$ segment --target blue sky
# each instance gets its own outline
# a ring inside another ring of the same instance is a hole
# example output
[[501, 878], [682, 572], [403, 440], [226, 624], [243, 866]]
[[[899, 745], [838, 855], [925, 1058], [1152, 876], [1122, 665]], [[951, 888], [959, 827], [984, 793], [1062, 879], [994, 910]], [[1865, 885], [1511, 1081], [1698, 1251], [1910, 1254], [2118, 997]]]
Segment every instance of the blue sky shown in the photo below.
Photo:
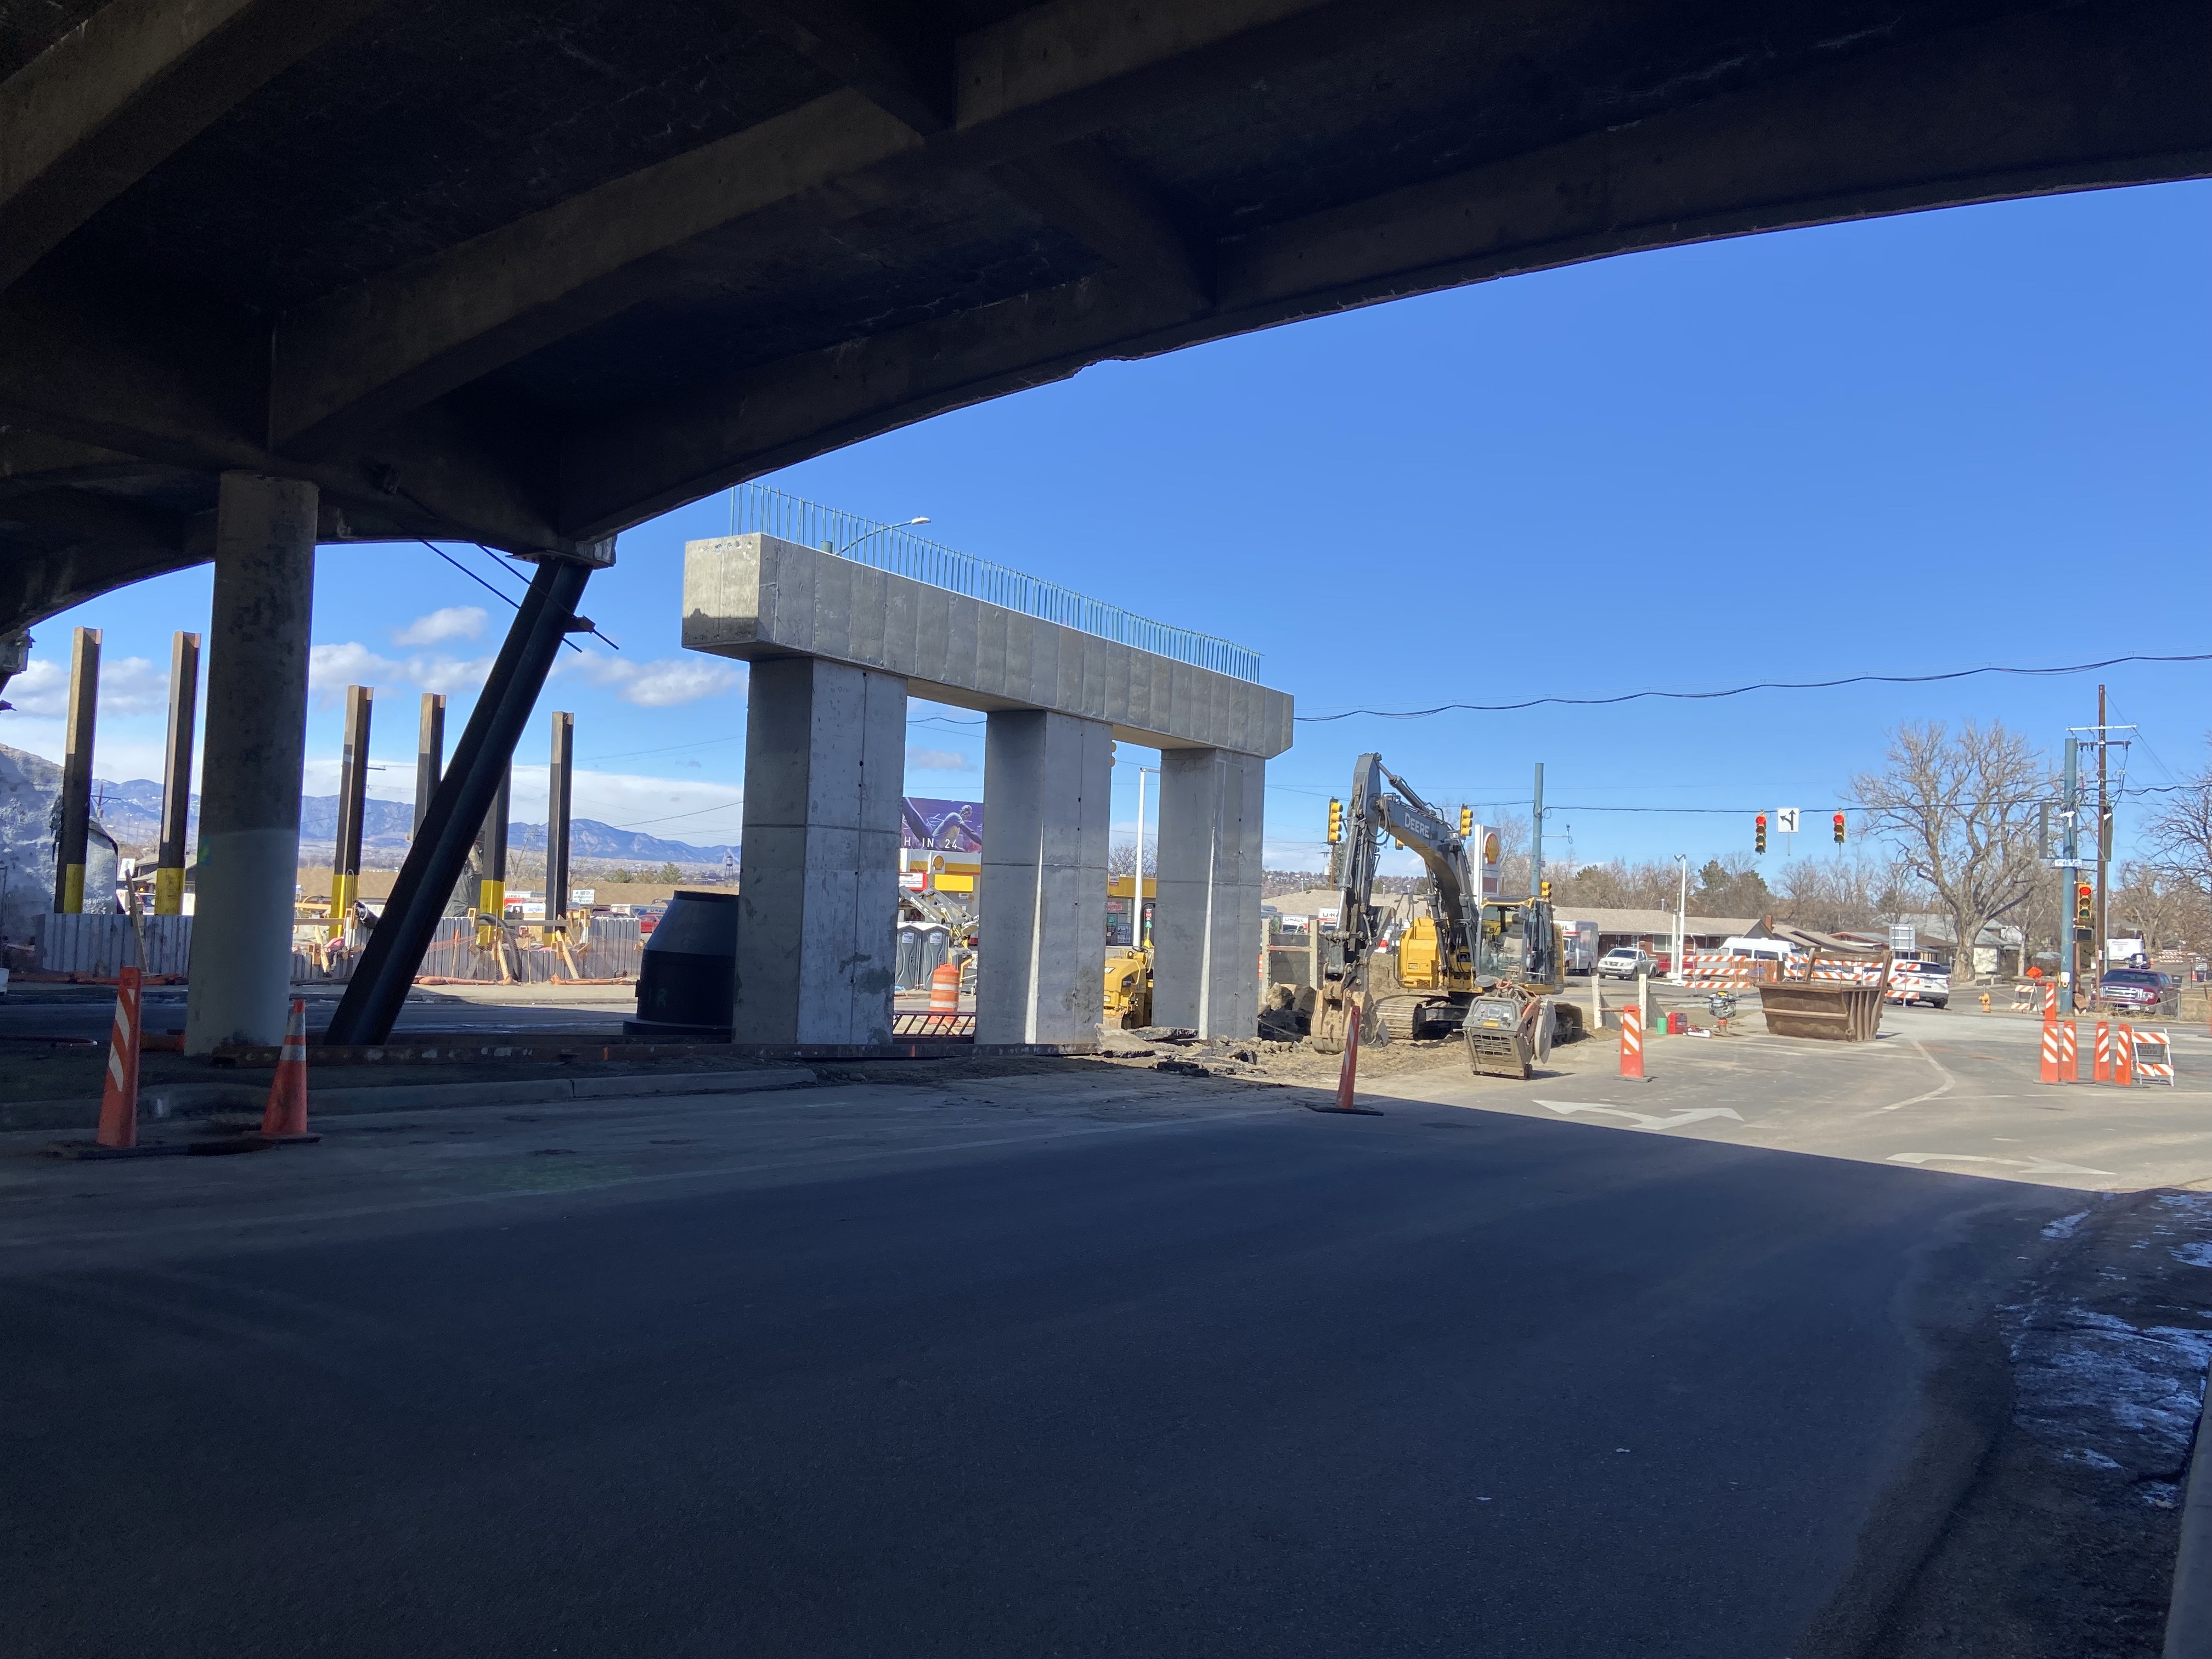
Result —
[[[860, 444], [767, 479], [796, 494], [887, 520], [926, 514], [945, 544], [1255, 647], [1304, 714], [2019, 663], [2205, 649], [2212, 534], [2212, 185], [2052, 197], [1642, 254], [1391, 304], [1083, 375]], [[1368, 747], [1431, 796], [1525, 803], [1532, 762], [1547, 763], [1549, 852], [1570, 835], [1577, 861], [1748, 851], [1751, 810], [1794, 804], [1822, 821], [1800, 850], [1826, 854], [1826, 817], [1902, 718], [2002, 719], [2049, 745], [2094, 717], [2094, 677], [1753, 696], [1729, 702], [1308, 724], [1269, 773], [1270, 864], [1316, 865], [1324, 805]], [[744, 672], [678, 645], [682, 544], [726, 522], [720, 497], [629, 532], [586, 606], [622, 650], [569, 653], [543, 706], [577, 713], [580, 813], [696, 842], [737, 839], [744, 753]], [[455, 734], [507, 607], [420, 546], [325, 548], [319, 557], [310, 789], [328, 792], [339, 737], [335, 694], [352, 678], [379, 686], [378, 793], [409, 794], [416, 691], [448, 689]], [[204, 619], [209, 576], [200, 570], [108, 597], [40, 626], [34, 672], [10, 688], [0, 742], [58, 753], [56, 690], [72, 623], [106, 629], [100, 774], [156, 776], [168, 631]], [[2141, 723], [2134, 780], [2161, 782], [2203, 758], [2212, 664], [2110, 670], [2114, 720]], [[908, 790], [971, 796], [982, 787], [980, 716], [915, 705]], [[519, 757], [517, 816], [542, 813], [542, 714]], [[1133, 820], [1134, 754], [1124, 747], [1116, 817]]]

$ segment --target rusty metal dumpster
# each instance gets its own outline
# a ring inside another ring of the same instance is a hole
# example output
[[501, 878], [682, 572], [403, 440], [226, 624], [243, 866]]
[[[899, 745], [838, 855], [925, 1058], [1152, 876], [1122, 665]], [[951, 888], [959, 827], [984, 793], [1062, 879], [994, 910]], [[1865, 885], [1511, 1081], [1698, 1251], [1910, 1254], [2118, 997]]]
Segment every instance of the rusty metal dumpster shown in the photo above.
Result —
[[1890, 973], [1890, 952], [1883, 951], [1876, 979], [1831, 977], [1836, 967], [1860, 968], [1860, 964], [1831, 963], [1829, 975], [1822, 974], [1822, 957], [1816, 952], [1796, 975], [1771, 980], [1758, 987], [1770, 1035], [1843, 1042], [1869, 1042], [1878, 1035]]

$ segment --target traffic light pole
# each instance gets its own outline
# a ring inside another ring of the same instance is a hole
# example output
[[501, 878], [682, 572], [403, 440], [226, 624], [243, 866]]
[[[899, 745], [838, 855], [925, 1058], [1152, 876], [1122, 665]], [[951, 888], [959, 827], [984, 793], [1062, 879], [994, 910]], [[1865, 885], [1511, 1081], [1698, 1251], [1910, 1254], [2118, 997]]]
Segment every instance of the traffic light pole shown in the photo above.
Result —
[[2079, 876], [2078, 740], [2069, 736], [2065, 741], [2063, 793], [2063, 866], [2067, 872], [2062, 889], [2059, 963], [2059, 1012], [2069, 1016], [2075, 1011], [2075, 981], [2078, 962], [2077, 924], [2074, 915], [2075, 891]]
[[1544, 793], [1544, 764], [1539, 762], [1534, 763], [1531, 852], [1531, 884], [1528, 894], [1533, 900], [1542, 895]]

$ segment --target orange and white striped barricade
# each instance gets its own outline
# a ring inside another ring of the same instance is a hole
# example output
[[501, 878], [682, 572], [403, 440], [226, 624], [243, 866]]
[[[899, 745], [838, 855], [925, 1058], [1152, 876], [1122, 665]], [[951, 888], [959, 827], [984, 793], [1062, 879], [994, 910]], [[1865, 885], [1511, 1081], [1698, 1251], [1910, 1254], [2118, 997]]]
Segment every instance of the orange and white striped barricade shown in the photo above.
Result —
[[2014, 992], [2013, 1011], [2019, 1012], [2032, 1012], [2035, 1000], [2034, 994], [2035, 988], [2033, 982], [2023, 981], [2015, 982]]
[[2095, 1044], [2093, 1062], [2093, 1082], [2101, 1084], [2112, 1081], [2112, 1060], [2110, 1023], [2102, 1018], [2095, 1021]]
[[99, 1147], [118, 1150], [135, 1148], [143, 1038], [142, 1025], [142, 970], [134, 965], [119, 968], [107, 1069], [105, 1076], [95, 1142]]
[[2047, 1017], [2042, 1023], [2039, 1079], [2044, 1084], [2054, 1085], [2060, 1082], [2060, 1043], [2057, 1022]]
[[1642, 1012], [1632, 1003], [1624, 1006], [1621, 1014], [1621, 1032], [1620, 1053], [1620, 1076], [1624, 1079], [1645, 1080], [1643, 1052]]
[[2077, 1083], [2080, 1079], [2077, 1026], [2073, 1020], [2058, 1022], [2060, 1042], [2059, 1063], [2060, 1082], [2069, 1084]]
[[2134, 1068], [2138, 1080], [2144, 1084], [2162, 1081], [2171, 1087], [2177, 1087], [2169, 1035], [2164, 1031], [2145, 1030], [2133, 1034]]
[[2135, 1081], [2134, 1065], [2135, 1035], [2130, 1026], [2122, 1023], [2116, 1029], [2112, 1082], [2117, 1086], [2131, 1087]]

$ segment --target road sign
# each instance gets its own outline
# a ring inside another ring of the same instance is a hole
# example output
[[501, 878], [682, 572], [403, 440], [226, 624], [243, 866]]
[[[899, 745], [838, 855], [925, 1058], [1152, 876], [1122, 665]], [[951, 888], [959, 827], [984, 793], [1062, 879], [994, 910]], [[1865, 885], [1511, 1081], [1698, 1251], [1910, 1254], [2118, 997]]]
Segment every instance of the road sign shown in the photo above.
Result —
[[1889, 930], [1890, 948], [1893, 955], [1911, 957], [1917, 954], [1917, 926], [1911, 924], [1893, 924]]
[[1796, 834], [1799, 826], [1799, 809], [1793, 807], [1782, 807], [1776, 810], [1776, 824], [1778, 831], [1786, 834]]

